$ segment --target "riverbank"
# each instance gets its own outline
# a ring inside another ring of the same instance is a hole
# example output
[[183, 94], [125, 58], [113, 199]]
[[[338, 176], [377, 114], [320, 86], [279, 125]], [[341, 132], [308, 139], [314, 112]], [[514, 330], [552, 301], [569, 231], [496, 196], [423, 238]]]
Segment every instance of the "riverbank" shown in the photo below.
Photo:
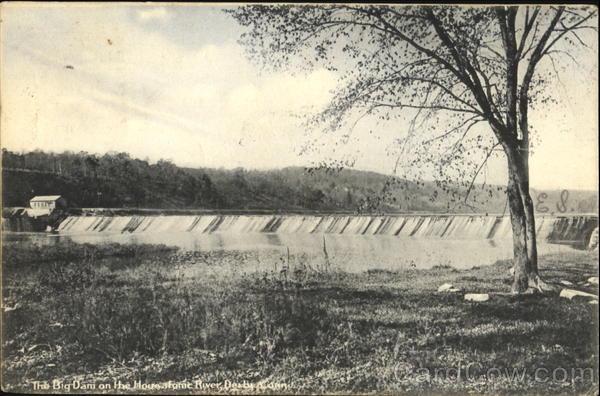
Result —
[[[564, 299], [557, 295], [516, 297], [496, 295], [484, 303], [465, 302], [461, 294], [436, 292], [439, 285], [448, 282], [469, 292], [510, 292], [509, 262], [503, 261], [487, 267], [459, 270], [446, 266], [425, 270], [387, 271], [371, 270], [356, 274], [339, 272], [323, 263], [316, 265], [283, 255], [271, 271], [245, 272], [253, 257], [247, 252], [162, 252], [156, 247], [150, 256], [141, 249], [128, 249], [124, 257], [113, 257], [100, 251], [91, 256], [85, 247], [83, 256], [36, 265], [4, 266], [4, 302], [3, 389], [11, 391], [77, 392], [132, 391], [229, 393], [235, 391], [285, 393], [364, 392], [487, 393], [572, 393], [597, 392], [598, 376], [597, 305]], [[549, 282], [579, 282], [598, 273], [597, 253], [580, 251], [541, 257], [542, 274]], [[238, 268], [224, 277], [219, 267], [225, 266]]]

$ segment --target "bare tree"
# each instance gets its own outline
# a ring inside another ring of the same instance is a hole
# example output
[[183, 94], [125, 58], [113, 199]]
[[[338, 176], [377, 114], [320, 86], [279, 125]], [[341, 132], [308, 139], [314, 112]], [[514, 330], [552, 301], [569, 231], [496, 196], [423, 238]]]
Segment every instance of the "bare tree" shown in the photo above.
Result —
[[280, 67], [300, 59], [306, 68], [321, 63], [342, 75], [342, 84], [329, 105], [315, 120], [332, 129], [340, 128], [344, 120], [359, 110], [364, 115], [379, 113], [386, 117], [398, 109], [412, 114], [411, 133], [419, 133], [418, 119], [429, 119], [436, 114], [444, 114], [444, 125], [436, 128], [437, 135], [425, 143], [434, 144], [448, 138], [455, 140], [450, 151], [439, 157], [439, 163], [446, 167], [450, 159], [469, 152], [463, 143], [466, 135], [479, 123], [486, 124], [491, 144], [482, 143], [480, 135], [475, 140], [477, 147], [485, 149], [482, 163], [476, 166], [467, 194], [479, 172], [494, 150], [502, 150], [507, 160], [508, 175], [507, 190], [513, 235], [515, 269], [513, 291], [519, 294], [532, 287], [541, 291], [552, 289], [538, 275], [535, 217], [533, 204], [529, 191], [529, 162], [531, 135], [528, 113], [537, 104], [551, 99], [543, 88], [551, 79], [539, 70], [542, 59], [553, 63], [557, 57], [576, 60], [569, 50], [586, 44], [580, 33], [596, 29], [596, 9], [591, 7], [521, 6], [471, 7], [445, 6], [371, 6], [339, 5], [278, 6], [250, 5], [228, 11], [240, 24], [250, 29], [240, 39], [251, 55], [271, 66]]

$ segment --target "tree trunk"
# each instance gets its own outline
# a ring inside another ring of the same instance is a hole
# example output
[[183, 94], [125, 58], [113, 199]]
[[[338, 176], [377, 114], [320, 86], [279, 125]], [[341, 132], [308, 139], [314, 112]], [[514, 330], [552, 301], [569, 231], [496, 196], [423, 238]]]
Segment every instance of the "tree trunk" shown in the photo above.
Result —
[[[521, 165], [518, 169], [520, 176], [520, 193], [523, 203], [525, 211], [525, 218], [527, 230], [527, 243], [530, 271], [537, 274], [537, 244], [534, 207], [529, 190], [530, 189], [529, 176], [529, 140], [527, 124], [527, 119], [521, 119], [522, 124], [520, 128], [522, 136], [520, 148], [520, 155], [516, 156], [521, 160]], [[526, 117], [526, 114], [521, 116]]]
[[512, 150], [506, 150], [509, 171], [508, 196], [513, 234], [514, 254], [514, 279], [512, 289], [513, 293], [522, 293], [530, 289], [535, 289], [541, 292], [550, 291], [554, 288], [546, 283], [539, 277], [537, 261], [537, 244], [534, 207], [529, 191], [529, 181], [527, 153], [523, 156]]
[[555, 288], [544, 282], [540, 277], [538, 271], [538, 264], [537, 243], [536, 228], [535, 224], [534, 207], [528, 187], [526, 191], [524, 188], [521, 192], [521, 198], [524, 203], [526, 228], [527, 244], [528, 268], [527, 278], [529, 287], [539, 290], [540, 292], [551, 291]]
[[521, 198], [524, 203], [525, 217], [526, 224], [527, 230], [527, 240], [528, 258], [530, 267], [530, 271], [537, 273], [538, 268], [537, 263], [537, 241], [534, 208], [532, 200], [528, 190], [521, 193]]
[[507, 193], [513, 236], [513, 259], [514, 279], [512, 289], [512, 293], [522, 293], [526, 291], [528, 287], [528, 281], [529, 267], [527, 243], [527, 228], [525, 218], [525, 212], [514, 170], [509, 162], [509, 176]]

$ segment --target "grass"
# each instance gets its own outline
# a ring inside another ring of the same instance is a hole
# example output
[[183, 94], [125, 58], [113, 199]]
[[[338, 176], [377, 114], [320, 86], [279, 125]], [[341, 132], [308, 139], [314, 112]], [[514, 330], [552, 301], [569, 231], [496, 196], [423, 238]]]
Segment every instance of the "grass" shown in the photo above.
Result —
[[[244, 273], [258, 258], [251, 252], [175, 252], [162, 246], [84, 246], [70, 247], [66, 261], [52, 247], [26, 254], [27, 247], [4, 246], [4, 284], [3, 347], [3, 389], [15, 392], [97, 392], [101, 391], [227, 393], [234, 391], [256, 393], [444, 393], [529, 394], [598, 393], [598, 308], [583, 301], [570, 301], [554, 295], [510, 297], [509, 261], [465, 271], [442, 265], [428, 270], [385, 271], [375, 270], [352, 274], [311, 265], [300, 258], [283, 256], [265, 271]], [[597, 253], [574, 252], [541, 257], [540, 266], [546, 280], [581, 282], [599, 271]], [[465, 302], [460, 294], [435, 292], [446, 281], [469, 292], [497, 292], [488, 303]], [[16, 257], [27, 257], [30, 262], [9, 263]]]

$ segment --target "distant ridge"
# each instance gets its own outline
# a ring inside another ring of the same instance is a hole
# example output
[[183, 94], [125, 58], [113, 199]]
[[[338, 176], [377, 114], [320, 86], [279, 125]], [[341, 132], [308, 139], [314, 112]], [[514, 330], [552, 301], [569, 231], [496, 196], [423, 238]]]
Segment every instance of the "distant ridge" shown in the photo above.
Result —
[[[154, 164], [130, 157], [127, 153], [114, 153], [98, 156], [83, 152], [48, 153], [41, 151], [18, 153], [2, 150], [3, 207], [25, 206], [34, 195], [63, 195], [72, 206], [92, 208], [185, 209], [233, 211], [355, 213], [461, 213], [506, 214], [506, 198], [501, 186], [475, 186], [466, 205], [462, 202], [465, 189], [457, 189], [458, 193], [453, 197], [445, 193], [432, 182], [411, 182], [372, 172], [349, 169], [334, 170], [294, 167], [272, 170], [189, 168], [178, 167], [168, 161], [161, 160]], [[533, 190], [532, 195], [539, 214], [598, 213], [598, 193], [594, 191], [568, 191], [566, 200], [562, 190]]]

